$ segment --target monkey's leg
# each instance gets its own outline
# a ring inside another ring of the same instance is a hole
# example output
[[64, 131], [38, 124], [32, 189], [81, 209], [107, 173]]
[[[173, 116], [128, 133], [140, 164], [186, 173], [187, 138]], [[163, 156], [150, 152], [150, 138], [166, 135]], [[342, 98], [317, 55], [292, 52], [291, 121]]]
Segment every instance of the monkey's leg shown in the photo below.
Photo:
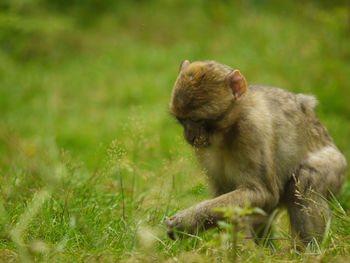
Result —
[[326, 147], [316, 153], [310, 154], [308, 159], [304, 161], [297, 172], [287, 186], [286, 193], [287, 206], [289, 214], [292, 233], [292, 237], [299, 237], [304, 244], [309, 243], [314, 238], [319, 241], [322, 238], [326, 222], [329, 218], [329, 211], [327, 202], [321, 197], [328, 198], [330, 190], [335, 196], [338, 192], [344, 177], [344, 173], [346, 164], [344, 157], [334, 147]]
[[[305, 245], [315, 238], [319, 241], [322, 237], [322, 233], [325, 227], [325, 223], [329, 216], [327, 203], [319, 197], [312, 193], [312, 184], [310, 184], [311, 176], [317, 177], [312, 170], [308, 169], [302, 168], [297, 176], [296, 182], [290, 183], [288, 190], [290, 193], [287, 206], [290, 220], [292, 238], [295, 240], [299, 237], [300, 239]], [[323, 195], [326, 193], [318, 193]], [[297, 185], [303, 186], [301, 188]]]
[[[222, 212], [215, 211], [215, 208], [234, 206], [244, 207], [248, 202], [251, 207], [258, 207], [267, 210], [276, 207], [278, 201], [278, 194], [272, 194], [261, 186], [260, 190], [249, 188], [242, 188], [222, 195], [213, 199], [202, 202], [187, 209], [181, 211], [169, 218], [167, 218], [165, 222], [168, 228], [168, 233], [169, 237], [174, 238], [174, 232], [183, 231], [190, 233], [196, 233], [201, 231], [201, 230], [216, 226], [217, 221], [225, 219]], [[249, 218], [256, 222], [261, 222], [261, 215], [253, 215]]]

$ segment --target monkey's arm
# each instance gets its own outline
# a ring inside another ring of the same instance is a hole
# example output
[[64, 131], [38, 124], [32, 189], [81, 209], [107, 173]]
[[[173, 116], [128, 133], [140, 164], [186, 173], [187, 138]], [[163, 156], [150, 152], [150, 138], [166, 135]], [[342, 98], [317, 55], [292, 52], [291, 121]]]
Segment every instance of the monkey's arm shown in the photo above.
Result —
[[[166, 224], [168, 228], [168, 235], [174, 239], [174, 231], [184, 231], [190, 233], [194, 233], [201, 230], [215, 226], [218, 220], [224, 220], [222, 212], [214, 211], [214, 208], [233, 206], [238, 206], [243, 207], [247, 205], [264, 209], [270, 209], [271, 204], [278, 204], [278, 197], [274, 195], [262, 186], [258, 187], [243, 187], [210, 200], [204, 201], [187, 209], [181, 211], [171, 217], [166, 219]], [[260, 220], [258, 216], [255, 220]]]

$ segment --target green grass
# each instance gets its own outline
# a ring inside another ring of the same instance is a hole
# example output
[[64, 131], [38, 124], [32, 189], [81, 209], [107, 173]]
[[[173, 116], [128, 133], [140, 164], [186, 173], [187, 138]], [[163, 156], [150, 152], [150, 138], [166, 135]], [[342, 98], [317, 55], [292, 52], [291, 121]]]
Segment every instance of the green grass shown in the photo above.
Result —
[[[196, 237], [174, 242], [167, 238], [163, 218], [210, 196], [205, 176], [197, 165], [190, 148], [182, 139], [182, 130], [168, 114], [167, 106], [180, 63], [183, 59], [196, 60], [213, 59], [240, 69], [249, 82], [278, 86], [291, 91], [316, 94], [320, 102], [316, 112], [330, 132], [342, 152], [350, 161], [350, 47], [348, 18], [349, 10], [343, 5], [320, 6], [311, 1], [299, 5], [290, 1], [280, 4], [241, 1], [231, 4], [224, 1], [162, 2], [136, 2], [120, 4], [101, 14], [88, 13], [94, 19], [88, 24], [85, 11], [83, 18], [76, 18], [71, 12], [46, 9], [35, 2], [22, 6], [16, 0], [11, 9], [0, 9], [0, 262], [34, 261], [53, 262], [225, 262], [231, 260], [230, 250], [225, 242], [228, 231], [211, 230]], [[252, 241], [238, 236], [238, 260], [244, 262], [322, 262], [333, 261], [345, 262], [350, 256], [350, 181], [348, 177], [338, 199], [345, 212], [335, 210], [332, 222], [323, 242], [299, 254], [290, 243], [286, 211], [281, 210], [275, 218], [275, 249], [256, 247]]]

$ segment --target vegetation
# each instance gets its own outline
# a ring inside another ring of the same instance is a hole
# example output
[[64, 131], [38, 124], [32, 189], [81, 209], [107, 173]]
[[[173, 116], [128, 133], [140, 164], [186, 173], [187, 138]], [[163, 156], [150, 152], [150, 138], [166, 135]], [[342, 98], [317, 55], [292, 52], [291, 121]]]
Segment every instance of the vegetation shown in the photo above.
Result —
[[276, 215], [274, 225], [275, 239], [272, 247], [256, 245], [235, 230], [234, 226], [222, 223], [222, 230], [214, 230], [176, 242], [168, 240], [163, 222], [165, 217], [210, 196], [204, 173], [198, 167], [189, 146], [183, 140], [181, 127], [168, 115], [167, 106], [180, 63], [183, 59], [196, 60], [215, 60], [240, 69], [249, 82], [278, 86], [291, 91], [316, 94], [320, 102], [316, 112], [342, 151], [350, 161], [350, 43], [349, 10], [345, 1], [251, 1], [135, 1], [88, 0], [83, 6], [79, 1], [57, 0], [33, 0], [21, 1], [3, 0], [0, 4], [0, 262], [144, 262], [153, 261], [176, 262], [223, 262], [236, 260], [240, 262], [346, 262], [350, 257], [350, 181], [348, 177], [338, 199], [332, 201], [332, 223], [328, 225], [323, 241], [307, 248], [305, 252], [298, 252], [290, 241], [287, 214], [282, 208]]

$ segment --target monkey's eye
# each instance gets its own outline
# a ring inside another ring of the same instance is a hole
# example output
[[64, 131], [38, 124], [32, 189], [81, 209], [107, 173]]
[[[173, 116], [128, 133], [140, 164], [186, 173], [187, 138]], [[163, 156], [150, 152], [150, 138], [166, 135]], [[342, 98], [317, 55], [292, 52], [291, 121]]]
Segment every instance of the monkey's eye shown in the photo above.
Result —
[[202, 119], [195, 119], [191, 118], [190, 121], [196, 123], [201, 123], [205, 121]]
[[183, 124], [185, 120], [185, 119], [180, 118], [176, 117], [176, 120], [181, 124]]

